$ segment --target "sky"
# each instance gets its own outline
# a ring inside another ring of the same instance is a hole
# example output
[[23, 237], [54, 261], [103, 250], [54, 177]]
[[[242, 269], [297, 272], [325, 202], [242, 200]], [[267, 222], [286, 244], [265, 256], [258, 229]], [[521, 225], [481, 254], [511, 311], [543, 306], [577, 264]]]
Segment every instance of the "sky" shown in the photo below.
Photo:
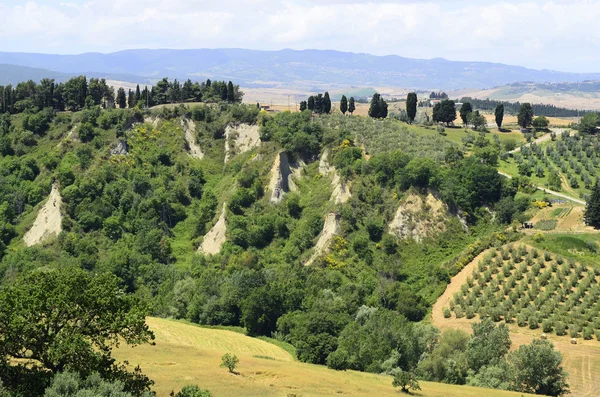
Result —
[[354, 0], [70, 0], [0, 0], [0, 51], [34, 52], [68, 54], [91, 52], [113, 52], [127, 49], [148, 48], [190, 49], [197, 48], [243, 48], [263, 50], [296, 49], [328, 49], [384, 55], [392, 54], [414, 58], [444, 58], [452, 60], [498, 62], [535, 68], [575, 72], [600, 72], [600, 1], [582, 0], [527, 1], [451, 0], [362, 1]]

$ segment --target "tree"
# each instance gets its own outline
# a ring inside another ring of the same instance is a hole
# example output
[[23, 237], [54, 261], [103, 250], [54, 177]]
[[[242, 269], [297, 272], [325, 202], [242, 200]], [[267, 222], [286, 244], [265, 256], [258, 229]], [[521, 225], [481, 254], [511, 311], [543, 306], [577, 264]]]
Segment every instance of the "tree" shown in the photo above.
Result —
[[348, 110], [348, 104], [347, 97], [344, 95], [342, 95], [340, 102], [340, 111], [345, 115]]
[[227, 368], [230, 373], [235, 373], [235, 370], [239, 363], [239, 360], [236, 355], [234, 355], [230, 353], [225, 353], [221, 358], [221, 365], [219, 365], [223, 368]]
[[130, 89], [129, 88], [127, 100], [127, 104], [129, 108], [133, 108], [135, 105], [135, 101], [134, 92]]
[[464, 102], [466, 103], [463, 103], [460, 109], [460, 116], [462, 121], [465, 126], [469, 123], [469, 116], [473, 110], [471, 104], [468, 102]]
[[589, 135], [598, 133], [598, 128], [600, 125], [600, 114], [593, 112], [591, 112], [584, 115], [581, 120], [579, 124], [578, 129], [581, 133]]
[[301, 101], [300, 104], [300, 111], [302, 112], [306, 110], [307, 108], [307, 101]]
[[369, 116], [373, 118], [386, 118], [388, 111], [388, 106], [386, 101], [382, 98], [380, 94], [376, 93], [372, 97], [369, 109]]
[[560, 191], [562, 187], [562, 181], [558, 173], [555, 169], [553, 169], [549, 171], [548, 180], [548, 185], [552, 190], [556, 191]]
[[68, 369], [85, 376], [97, 371], [104, 379], [123, 381], [128, 392], [139, 393], [150, 388], [151, 381], [140, 373], [138, 367], [134, 373], [127, 372], [126, 366], [117, 364], [112, 356], [112, 348], [122, 342], [133, 346], [152, 341], [154, 337], [145, 322], [146, 310], [138, 297], [124, 293], [119, 285], [119, 279], [113, 275], [92, 275], [83, 270], [71, 268], [66, 271], [36, 271], [20, 277], [15, 282], [0, 289], [0, 372], [4, 363], [26, 358], [30, 364], [16, 368], [7, 386], [19, 386], [27, 377], [36, 376], [35, 381], [31, 380], [28, 390], [34, 390], [37, 383], [46, 383], [43, 379]]
[[227, 85], [227, 96], [226, 98], [229, 103], [231, 103], [235, 102], [235, 94], [234, 87], [232, 81], [229, 81]]
[[566, 382], [567, 375], [562, 366], [562, 356], [560, 352], [554, 350], [553, 344], [549, 341], [536, 339], [531, 344], [519, 346], [519, 349], [509, 354], [508, 358], [509, 366], [509, 374], [511, 381], [511, 389], [520, 392], [553, 396], [560, 396], [569, 393], [569, 386]]
[[410, 93], [407, 95], [406, 108], [407, 113], [410, 123], [412, 124], [416, 118], [418, 98], [416, 93]]
[[136, 85], [135, 96], [135, 100], [136, 104], [140, 101], [141, 97], [141, 93], [139, 84]]
[[533, 109], [530, 103], [523, 103], [520, 107], [517, 117], [519, 126], [524, 129], [532, 125], [533, 118], [534, 116]]
[[414, 373], [413, 372], [405, 371], [397, 367], [394, 371], [393, 379], [392, 383], [393, 387], [401, 387], [401, 392], [405, 393], [409, 393], [409, 389], [416, 390], [421, 390], [421, 388]]
[[435, 105], [433, 109], [433, 122], [442, 122], [448, 125], [453, 122], [456, 118], [456, 111], [455, 102], [450, 100], [446, 99]]
[[125, 91], [123, 87], [120, 87], [117, 92], [117, 103], [120, 109], [121, 108], [122, 109], [127, 107], [127, 99]]
[[498, 128], [501, 129], [503, 121], [504, 113], [504, 106], [503, 104], [499, 104], [495, 109], [495, 120]]
[[493, 365], [499, 362], [506, 354], [510, 350], [511, 342], [507, 326], [503, 323], [496, 326], [491, 319], [487, 318], [480, 322], [472, 325], [473, 331], [473, 335], [468, 344], [467, 353], [467, 359], [470, 369], [476, 372], [483, 366]]
[[549, 124], [549, 120], [544, 116], [537, 116], [532, 122], [532, 126], [538, 131], [545, 130], [548, 128]]
[[354, 97], [350, 97], [349, 102], [348, 108], [348, 112], [352, 115], [356, 108], [355, 106], [355, 102]]
[[315, 109], [315, 100], [314, 96], [309, 96], [307, 103], [307, 108], [312, 111], [316, 110]]
[[585, 221], [586, 225], [591, 226], [597, 229], [600, 229], [600, 184], [597, 179], [592, 191], [590, 197], [587, 202], [585, 213]]
[[479, 131], [485, 130], [486, 124], [487, 126], [487, 121], [485, 117], [478, 112], [480, 111], [475, 111], [468, 114], [468, 123], [472, 125], [473, 129]]
[[[124, 390], [124, 384], [119, 381], [108, 381], [103, 379], [98, 373], [94, 373], [83, 379], [78, 373], [72, 372], [63, 372], [54, 377], [50, 386], [44, 391], [44, 397], [79, 397], [83, 396], [106, 397], [133, 397], [133, 394], [129, 393]], [[145, 392], [141, 397], [149, 397], [153, 395], [149, 392]]]
[[331, 113], [332, 104], [331, 101], [330, 96], [328, 92], [325, 92], [323, 98], [323, 113], [327, 114]]

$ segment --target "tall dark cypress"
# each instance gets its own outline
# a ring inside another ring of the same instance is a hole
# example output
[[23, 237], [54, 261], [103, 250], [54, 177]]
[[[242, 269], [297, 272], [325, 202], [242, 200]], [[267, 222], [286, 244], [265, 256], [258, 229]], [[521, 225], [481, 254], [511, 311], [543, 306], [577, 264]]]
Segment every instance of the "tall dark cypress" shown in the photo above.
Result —
[[323, 99], [323, 113], [328, 114], [331, 112], [331, 108], [332, 106], [330, 96], [328, 92], [325, 92]]
[[587, 202], [585, 213], [585, 221], [586, 225], [591, 226], [597, 229], [600, 229], [600, 185], [597, 179], [592, 191], [590, 197]]
[[411, 124], [415, 120], [417, 112], [417, 105], [418, 101], [417, 94], [413, 92], [414, 93], [409, 93], [407, 96], [406, 107], [407, 115]]

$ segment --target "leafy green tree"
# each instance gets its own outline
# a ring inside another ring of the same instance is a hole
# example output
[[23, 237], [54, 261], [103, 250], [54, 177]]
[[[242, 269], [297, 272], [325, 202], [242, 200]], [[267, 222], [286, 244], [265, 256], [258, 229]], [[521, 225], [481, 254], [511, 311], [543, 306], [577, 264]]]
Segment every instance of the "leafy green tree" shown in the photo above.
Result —
[[485, 117], [481, 115], [479, 111], [475, 111], [468, 114], [468, 123], [471, 124], [474, 130], [481, 131], [485, 130], [486, 124], [487, 126], [487, 121]]
[[300, 104], [300, 111], [302, 112], [306, 110], [307, 108], [307, 102], [305, 101], [301, 101]]
[[469, 335], [463, 331], [451, 329], [444, 332], [441, 336], [433, 351], [420, 361], [416, 372], [425, 380], [455, 384], [464, 384], [468, 368], [466, 354], [469, 339]]
[[[119, 280], [114, 275], [101, 275], [93, 276], [82, 270], [72, 268], [67, 271], [36, 271], [20, 277], [13, 283], [0, 289], [0, 350], [0, 362], [7, 362], [25, 358], [31, 360], [30, 365], [17, 367], [7, 385], [17, 389], [26, 377], [37, 374], [37, 382], [45, 383], [43, 379], [68, 369], [86, 376], [96, 371], [105, 379], [122, 381], [129, 392], [138, 393], [148, 389], [152, 382], [138, 371], [129, 374], [124, 365], [119, 365], [111, 355], [112, 347], [123, 342], [134, 346], [151, 341], [154, 337], [145, 322], [146, 311], [139, 298], [124, 293], [119, 286]], [[35, 390], [36, 381], [29, 381], [28, 390]], [[39, 374], [45, 374], [40, 379]]]
[[548, 128], [549, 124], [549, 120], [544, 116], [537, 116], [532, 122], [532, 126], [538, 131], [546, 130]]
[[597, 179], [586, 205], [585, 216], [585, 221], [586, 225], [591, 226], [597, 229], [600, 229], [600, 184]]
[[236, 355], [229, 353], [225, 353], [221, 358], [221, 362], [220, 366], [223, 368], [227, 368], [230, 373], [235, 373], [235, 369], [236, 369], [239, 363], [239, 359]]
[[[120, 381], [106, 381], [97, 373], [93, 373], [83, 380], [80, 375], [74, 372], [64, 372], [58, 374], [53, 378], [50, 386], [45, 390], [44, 397], [84, 397], [88, 396], [101, 397], [134, 397], [134, 395], [124, 390], [124, 384]], [[153, 395], [149, 392], [144, 392], [143, 397], [149, 397]]]
[[117, 92], [117, 103], [120, 109], [121, 108], [122, 109], [127, 107], [127, 99], [125, 91], [123, 87], [119, 87], [118, 91]]
[[456, 120], [456, 111], [455, 102], [450, 100], [446, 99], [435, 105], [433, 109], [433, 122], [442, 122], [448, 125]]
[[469, 119], [469, 115], [473, 112], [473, 108], [469, 102], [466, 102], [462, 104], [462, 105], [459, 112], [460, 114], [461, 119], [464, 125], [465, 125], [469, 124], [470, 120]]
[[558, 173], [555, 169], [549, 170], [548, 181], [549, 188], [555, 191], [560, 191], [562, 187], [562, 181]]
[[397, 368], [394, 372], [393, 377], [393, 381], [392, 383], [393, 387], [400, 387], [402, 393], [409, 393], [410, 389], [420, 391], [421, 388], [414, 373]]
[[473, 331], [473, 335], [468, 344], [467, 353], [467, 359], [470, 369], [476, 372], [484, 366], [493, 365], [497, 364], [506, 354], [510, 350], [511, 343], [507, 326], [503, 323], [496, 326], [491, 319], [487, 318], [480, 322], [472, 324]]
[[530, 103], [523, 103], [520, 107], [517, 117], [518, 121], [518, 125], [522, 128], [527, 128], [531, 126], [533, 121], [534, 114], [533, 109]]
[[386, 118], [388, 113], [388, 106], [386, 101], [382, 98], [380, 94], [376, 93], [372, 97], [368, 113], [370, 117], [375, 118]]
[[355, 106], [355, 102], [354, 97], [350, 97], [349, 102], [348, 108], [348, 112], [352, 115], [356, 108]]
[[567, 375], [562, 366], [562, 356], [560, 352], [554, 350], [553, 344], [549, 341], [536, 339], [531, 344], [519, 346], [519, 349], [509, 354], [508, 358], [511, 383], [511, 389], [520, 392], [545, 395], [550, 396], [560, 396], [569, 393], [569, 385], [566, 383]]
[[503, 121], [504, 115], [504, 106], [503, 104], [499, 104], [495, 109], [495, 118], [496, 124], [499, 129], [501, 129]]
[[342, 95], [340, 102], [340, 111], [345, 115], [348, 110], [348, 101], [346, 96], [344, 95]]
[[585, 114], [581, 119], [579, 124], [578, 129], [581, 133], [588, 135], [596, 134], [600, 125], [600, 114], [595, 112], [591, 112]]
[[418, 101], [417, 94], [415, 93], [410, 93], [407, 95], [406, 106], [407, 115], [411, 124], [413, 123], [416, 117], [417, 111], [417, 105]]

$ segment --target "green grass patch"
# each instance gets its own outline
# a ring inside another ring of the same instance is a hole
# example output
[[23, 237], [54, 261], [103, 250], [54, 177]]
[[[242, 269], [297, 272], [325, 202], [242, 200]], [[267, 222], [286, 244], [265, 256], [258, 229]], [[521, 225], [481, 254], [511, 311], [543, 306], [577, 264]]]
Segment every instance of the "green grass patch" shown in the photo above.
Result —
[[600, 259], [597, 253], [600, 241], [600, 234], [581, 234], [577, 235], [563, 234], [553, 234], [549, 235], [545, 235], [543, 241], [535, 241], [532, 237], [528, 237], [524, 240], [526, 243], [551, 252], [561, 255], [565, 257], [595, 265], [600, 267]]
[[540, 230], [546, 231], [550, 231], [555, 229], [557, 225], [557, 220], [544, 220], [537, 222], [534, 227], [535, 229]]

